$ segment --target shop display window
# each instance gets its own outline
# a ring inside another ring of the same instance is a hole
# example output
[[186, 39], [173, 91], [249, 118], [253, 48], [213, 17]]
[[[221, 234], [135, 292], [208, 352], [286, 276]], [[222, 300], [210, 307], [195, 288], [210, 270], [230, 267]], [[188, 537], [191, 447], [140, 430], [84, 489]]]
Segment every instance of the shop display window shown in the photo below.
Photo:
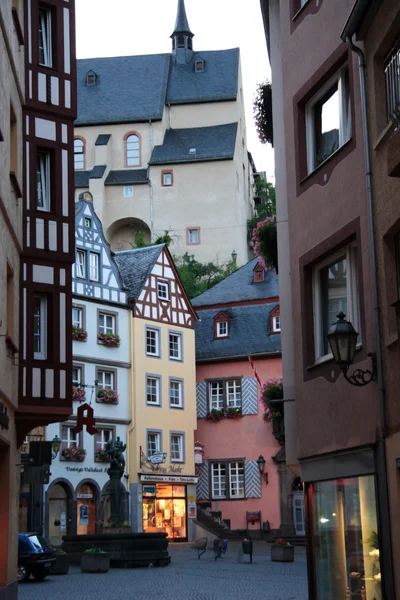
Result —
[[167, 532], [168, 538], [181, 540], [187, 538], [186, 522], [186, 491], [185, 486], [176, 486], [161, 484], [154, 486], [144, 486], [143, 491], [143, 530], [146, 532]]
[[381, 579], [375, 494], [375, 481], [373, 475], [313, 483], [311, 486], [310, 503], [312, 530], [312, 539], [317, 597], [320, 600], [335, 600], [339, 598], [355, 600], [381, 600]]

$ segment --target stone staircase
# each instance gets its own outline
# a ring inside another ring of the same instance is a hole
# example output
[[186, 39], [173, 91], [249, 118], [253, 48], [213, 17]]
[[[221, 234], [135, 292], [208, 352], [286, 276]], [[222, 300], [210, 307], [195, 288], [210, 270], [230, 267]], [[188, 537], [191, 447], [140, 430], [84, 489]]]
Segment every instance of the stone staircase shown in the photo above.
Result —
[[197, 523], [217, 537], [232, 539], [238, 539], [238, 534], [231, 531], [231, 524], [229, 519], [223, 520], [221, 511], [211, 511], [211, 504], [203, 504], [197, 506]]

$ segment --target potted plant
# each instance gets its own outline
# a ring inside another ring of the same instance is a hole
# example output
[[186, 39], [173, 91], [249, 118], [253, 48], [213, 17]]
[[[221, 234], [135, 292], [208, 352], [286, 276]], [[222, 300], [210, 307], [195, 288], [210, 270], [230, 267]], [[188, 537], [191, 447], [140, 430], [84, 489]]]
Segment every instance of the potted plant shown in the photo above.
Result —
[[260, 400], [264, 406], [265, 409], [271, 408], [271, 402], [275, 400], [283, 400], [283, 379], [271, 378], [264, 383], [261, 389], [261, 395]]
[[206, 416], [206, 420], [217, 422], [223, 419], [225, 415], [223, 410], [212, 409], [212, 410], [208, 412]]
[[278, 263], [277, 240], [277, 232], [276, 215], [268, 217], [263, 221], [258, 222], [252, 233], [252, 238], [254, 250], [260, 261], [266, 270], [275, 270], [278, 274]]
[[86, 342], [88, 336], [88, 332], [83, 328], [76, 327], [72, 327], [72, 339], [75, 341]]
[[62, 449], [61, 455], [64, 460], [69, 461], [83, 462], [85, 460], [86, 454], [86, 450], [81, 447], [75, 446], [75, 445], [70, 447]]
[[82, 388], [77, 386], [73, 386], [72, 389], [72, 397], [73, 401], [77, 401], [82, 402], [85, 398], [85, 389]]
[[99, 402], [109, 404], [118, 404], [118, 398], [119, 398], [118, 394], [116, 390], [106, 389], [99, 389], [96, 396], [96, 400]]
[[120, 336], [116, 334], [106, 333], [99, 333], [97, 336], [98, 342], [105, 346], [113, 348], [113, 347], [116, 348], [120, 346]]
[[110, 462], [111, 460], [111, 458], [109, 454], [107, 454], [106, 450], [102, 449], [97, 449], [95, 455], [95, 462]]
[[294, 562], [294, 547], [288, 542], [278, 537], [271, 546], [271, 561], [278, 562]]
[[92, 548], [85, 550], [81, 556], [81, 571], [87, 573], [101, 573], [108, 572], [110, 565], [110, 554], [106, 552], [100, 548], [93, 546]]
[[55, 561], [50, 568], [50, 575], [63, 575], [68, 573], [69, 569], [68, 557], [67, 553], [60, 548], [56, 548], [55, 553]]
[[225, 415], [227, 419], [232, 419], [236, 420], [241, 418], [243, 416], [241, 408], [237, 407], [229, 407], [226, 411]]

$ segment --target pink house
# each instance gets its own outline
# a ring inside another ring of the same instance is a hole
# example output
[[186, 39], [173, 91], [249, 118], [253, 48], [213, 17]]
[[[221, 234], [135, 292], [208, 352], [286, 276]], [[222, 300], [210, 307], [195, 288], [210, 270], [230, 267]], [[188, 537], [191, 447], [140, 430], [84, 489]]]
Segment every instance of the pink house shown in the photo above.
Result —
[[[264, 409], [259, 401], [260, 389], [257, 381], [256, 372], [262, 382], [282, 376], [278, 277], [275, 273], [264, 271], [257, 259], [253, 259], [219, 284], [194, 299], [193, 303], [200, 319], [196, 327], [197, 430], [195, 436], [197, 444], [196, 454], [198, 475], [197, 496], [198, 520], [207, 528], [219, 535], [244, 534], [246, 530], [252, 530], [252, 537], [281, 534], [281, 489], [286, 490], [286, 468], [284, 458], [283, 436], [279, 436], [272, 423], [264, 420]], [[254, 363], [254, 371], [249, 356]]]

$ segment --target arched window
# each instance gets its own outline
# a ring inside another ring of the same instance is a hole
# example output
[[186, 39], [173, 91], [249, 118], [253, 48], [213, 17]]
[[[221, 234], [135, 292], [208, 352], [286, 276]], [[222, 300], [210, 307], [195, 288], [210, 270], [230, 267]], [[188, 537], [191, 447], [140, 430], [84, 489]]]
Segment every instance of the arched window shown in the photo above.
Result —
[[140, 166], [140, 140], [138, 135], [134, 134], [129, 134], [126, 138], [126, 166]]
[[83, 170], [85, 167], [85, 141], [81, 138], [74, 138], [74, 170]]

